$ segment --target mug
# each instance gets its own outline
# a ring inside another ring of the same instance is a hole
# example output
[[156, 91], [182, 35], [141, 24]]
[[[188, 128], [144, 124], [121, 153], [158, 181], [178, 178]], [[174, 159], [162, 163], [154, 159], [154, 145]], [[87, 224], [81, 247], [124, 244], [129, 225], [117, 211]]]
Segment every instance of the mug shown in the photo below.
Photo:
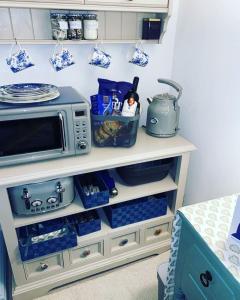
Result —
[[30, 67], [34, 66], [34, 65], [31, 60], [30, 56], [27, 51], [26, 49], [22, 49], [20, 45], [16, 43], [16, 47], [17, 45], [19, 49], [15, 52], [13, 54], [14, 44], [11, 48], [8, 58], [6, 58], [7, 65], [9, 65], [12, 72], [16, 73]]
[[74, 64], [76, 63], [73, 61], [73, 57], [69, 50], [62, 47], [60, 51], [58, 53], [57, 51], [57, 47], [60, 45], [56, 45], [52, 56], [50, 59], [50, 63], [51, 63], [55, 71], [59, 71]]
[[144, 52], [144, 50], [138, 47], [135, 47], [135, 50], [133, 54], [132, 58], [129, 62], [139, 66], [144, 67], [148, 64], [149, 60], [149, 56]]
[[108, 69], [107, 68], [110, 66], [111, 62], [111, 56], [105, 52], [96, 47], [93, 49], [93, 53], [90, 61], [89, 64], [92, 65], [104, 68]]

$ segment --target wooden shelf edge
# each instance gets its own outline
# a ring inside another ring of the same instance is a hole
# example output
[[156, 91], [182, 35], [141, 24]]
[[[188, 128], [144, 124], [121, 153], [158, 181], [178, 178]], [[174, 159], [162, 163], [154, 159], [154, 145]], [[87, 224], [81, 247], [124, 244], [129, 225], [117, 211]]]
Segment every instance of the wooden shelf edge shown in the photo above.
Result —
[[[148, 196], [160, 193], [172, 191], [177, 189], [177, 186], [169, 174], [167, 177], [160, 181], [147, 184], [139, 186], [132, 187], [126, 186], [116, 183], [118, 189], [120, 194], [115, 198], [110, 198], [109, 203], [104, 205], [98, 206], [93, 208], [85, 209], [79, 196], [77, 192], [74, 200], [71, 204], [64, 208], [50, 212], [42, 214], [31, 216], [20, 216], [14, 215], [14, 223], [16, 228], [50, 220], [75, 214], [94, 209], [96, 209], [110, 205], [114, 205], [115, 204], [133, 200], [141, 197]], [[140, 190], [138, 194], [134, 197], [132, 197], [133, 192], [139, 190]], [[132, 193], [129, 190], [134, 189]], [[159, 187], [156, 186], [159, 184]]]
[[[132, 40], [67, 40], [61, 41], [61, 44], [66, 45], [85, 45], [92, 44], [94, 45], [99, 43], [110, 44], [134, 44], [138, 42], [140, 42], [144, 44], [159, 44], [159, 40], [146, 40], [134, 39]], [[39, 39], [31, 40], [24, 39], [26, 40], [19, 39], [21, 40], [17, 40], [18, 43], [26, 45], [54, 45], [58, 42], [55, 40], [43, 40]], [[7, 39], [5, 40], [0, 40], [0, 44], [3, 45], [7, 45], [15, 43], [14, 39], [9, 40]]]
[[104, 11], [115, 11], [138, 12], [143, 12], [164, 13], [168, 13], [168, 7], [140, 6], [133, 6], [127, 5], [129, 6], [115, 5], [103, 5], [83, 4], [72, 1], [72, 3], [62, 2], [63, 3], [51, 1], [47, 2], [27, 1], [8, 1], [0, 0], [0, 7], [5, 8], [25, 8], [44, 9], [71, 10]]

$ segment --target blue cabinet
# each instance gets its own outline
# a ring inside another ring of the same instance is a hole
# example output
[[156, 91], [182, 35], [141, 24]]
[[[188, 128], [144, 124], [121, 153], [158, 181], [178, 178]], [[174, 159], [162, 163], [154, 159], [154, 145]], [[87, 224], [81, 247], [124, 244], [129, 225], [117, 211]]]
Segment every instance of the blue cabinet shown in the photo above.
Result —
[[182, 223], [180, 241], [178, 251], [178, 255], [175, 273], [175, 286], [174, 299], [201, 300], [240, 300], [240, 287], [239, 283], [226, 268], [223, 264], [208, 246], [206, 242], [202, 239], [198, 233], [185, 217], [181, 213]]

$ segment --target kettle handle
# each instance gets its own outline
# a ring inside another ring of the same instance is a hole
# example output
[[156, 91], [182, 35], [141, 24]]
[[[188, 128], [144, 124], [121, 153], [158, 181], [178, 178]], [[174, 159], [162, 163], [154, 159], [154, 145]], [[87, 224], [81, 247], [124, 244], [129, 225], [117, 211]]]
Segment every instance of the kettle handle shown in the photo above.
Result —
[[163, 79], [162, 78], [158, 79], [158, 82], [161, 83], [166, 84], [174, 88], [178, 93], [178, 95], [176, 101], [181, 97], [182, 93], [182, 88], [179, 84], [172, 80], [167, 79]]

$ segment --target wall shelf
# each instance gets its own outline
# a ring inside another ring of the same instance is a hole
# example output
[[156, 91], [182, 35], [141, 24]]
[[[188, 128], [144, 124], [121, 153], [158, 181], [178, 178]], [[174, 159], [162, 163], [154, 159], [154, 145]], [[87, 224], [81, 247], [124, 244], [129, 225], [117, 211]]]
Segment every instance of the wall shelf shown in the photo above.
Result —
[[[106, 44], [113, 44], [111, 43], [120, 44], [134, 44], [140, 42], [143, 44], [159, 44], [159, 40], [140, 40], [134, 39], [132, 40], [93, 40], [95, 41], [87, 40], [78, 40], [80, 41], [74, 40], [67, 40], [61, 41], [62, 46], [63, 45], [89, 45], [87, 44], [94, 45], [103, 43]], [[44, 40], [37, 39], [33, 40], [17, 40], [18, 44], [31, 45], [54, 45], [58, 42], [55, 40]], [[10, 40], [0, 40], [0, 45], [10, 45], [15, 43], [17, 41], [13, 40], [14, 39]]]
[[[50, 11], [68, 13], [71, 9], [63, 10], [56, 10], [28, 8], [0, 8], [0, 44], [10, 44], [15, 42], [15, 38], [19, 43], [26, 44], [37, 44], [50, 45], [56, 43], [56, 41], [52, 39], [52, 33], [50, 17]], [[162, 12], [161, 10], [157, 12], [122, 11], [94, 10], [92, 8], [91, 12], [97, 13], [99, 26], [98, 31], [98, 42], [109, 43], [136, 43], [142, 39], [142, 22], [143, 18], [161, 18], [161, 32], [159, 40], [144, 40], [143, 43], [154, 44], [161, 43], [163, 37], [166, 31], [168, 20], [170, 16], [169, 12]], [[62, 42], [68, 44], [95, 44], [97, 41], [85, 40], [66, 40]], [[82, 9], [80, 12], [85, 13]], [[103, 5], [102, 8], [106, 8]]]

